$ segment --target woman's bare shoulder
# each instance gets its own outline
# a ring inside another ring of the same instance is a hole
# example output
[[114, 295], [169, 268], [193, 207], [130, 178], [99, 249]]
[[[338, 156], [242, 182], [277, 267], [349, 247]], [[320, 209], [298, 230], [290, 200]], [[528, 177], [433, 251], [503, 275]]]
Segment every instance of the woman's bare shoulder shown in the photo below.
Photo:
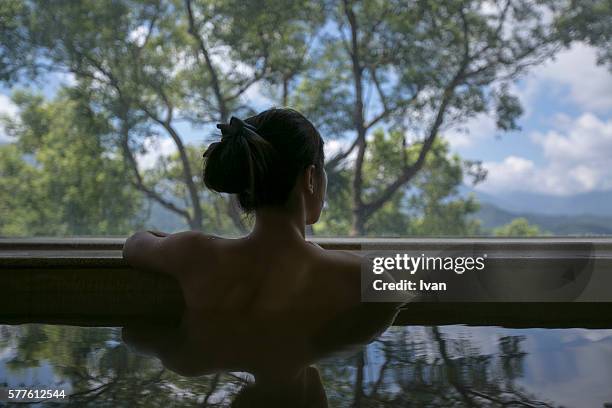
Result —
[[[223, 244], [228, 239], [211, 234], [207, 234], [197, 231], [189, 231], [184, 238], [186, 253], [195, 259], [201, 259], [206, 258], [208, 263], [215, 258]], [[197, 262], [193, 263], [197, 265]]]
[[340, 272], [359, 273], [361, 267], [364, 261], [364, 258], [358, 254], [347, 251], [337, 250], [325, 250], [318, 246], [317, 245], [315, 259], [316, 257], [316, 267], [324, 271], [334, 270]]
[[184, 231], [170, 234], [153, 231], [139, 231], [128, 238], [123, 247], [123, 257], [131, 266], [139, 269], [150, 270], [175, 276], [179, 276], [188, 270], [193, 263], [204, 255], [208, 255], [208, 259], [213, 252], [209, 250], [215, 237], [206, 235], [196, 231]]
[[185, 231], [173, 234], [168, 237], [172, 239], [175, 247], [184, 249], [180, 255], [196, 255], [201, 254], [201, 251], [214, 248], [219, 240], [222, 240], [222, 238], [209, 234], [205, 234], [199, 231]]

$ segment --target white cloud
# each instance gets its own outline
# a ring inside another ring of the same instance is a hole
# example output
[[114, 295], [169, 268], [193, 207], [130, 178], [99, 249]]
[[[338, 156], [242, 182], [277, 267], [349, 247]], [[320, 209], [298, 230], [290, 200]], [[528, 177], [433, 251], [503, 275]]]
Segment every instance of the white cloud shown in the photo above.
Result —
[[569, 49], [563, 50], [556, 55], [555, 59], [548, 61], [534, 69], [526, 78], [526, 85], [521, 92], [522, 102], [531, 109], [535, 96], [541, 92], [553, 92], [577, 105], [577, 107], [585, 111], [592, 111], [600, 113], [608, 113], [612, 107], [612, 76], [606, 66], [596, 64], [596, 49], [583, 43], [574, 43]]
[[176, 146], [174, 142], [171, 138], [163, 138], [161, 139], [149, 139], [144, 143], [148, 153], [143, 154], [136, 154], [136, 160], [140, 170], [152, 169], [160, 157], [169, 155], [176, 152]]
[[[606, 66], [599, 66], [596, 62], [596, 49], [583, 43], [575, 43], [569, 48], [558, 53], [555, 59], [546, 62], [532, 69], [524, 78], [520, 86], [514, 85], [510, 88], [520, 99], [524, 109], [524, 118], [536, 113], [543, 107], [537, 105], [539, 95], [545, 93], [554, 95], [562, 100], [568, 101], [576, 105], [579, 111], [607, 114], [612, 110], [612, 76]], [[491, 116], [484, 113], [468, 120], [460, 126], [447, 130], [444, 134], [453, 148], [463, 148], [472, 146], [484, 138], [493, 136], [496, 132], [495, 119]]]
[[565, 130], [551, 130], [545, 133], [534, 133], [530, 136], [533, 142], [541, 147], [546, 161], [545, 165], [539, 166], [529, 159], [510, 155], [500, 162], [484, 162], [483, 166], [489, 170], [487, 180], [478, 187], [491, 193], [517, 191], [527, 191], [561, 195], [566, 195], [596, 190], [612, 189], [612, 168], [609, 164], [612, 153], [612, 120], [603, 121], [591, 113], [585, 113], [568, 124]]
[[601, 164], [605, 164], [612, 154], [612, 119], [604, 122], [593, 114], [589, 113], [584, 113], [572, 123], [566, 123], [566, 130], [567, 134], [562, 134], [563, 130], [554, 130], [550, 131], [545, 134], [537, 133], [532, 134], [531, 137], [534, 142], [542, 146], [545, 156], [551, 160], [561, 160], [567, 162], [584, 162], [585, 157], [591, 160], [596, 160]]
[[515, 156], [508, 156], [501, 162], [484, 162], [483, 165], [488, 171], [487, 177], [484, 183], [480, 184], [478, 187], [485, 191], [498, 192], [502, 192], [510, 190], [520, 190], [519, 186], [524, 186], [526, 182], [532, 179], [535, 171], [535, 164], [530, 160]]
[[468, 147], [473, 145], [479, 141], [484, 139], [493, 137], [497, 131], [495, 121], [496, 120], [489, 115], [485, 114], [481, 114], [469, 119], [464, 124], [452, 128], [444, 132], [444, 137], [450, 144], [451, 148], [455, 149]]
[[[18, 110], [17, 106], [12, 102], [9, 96], [0, 93], [0, 116], [7, 116], [11, 118], [15, 118], [17, 116]], [[9, 140], [4, 131], [4, 129], [0, 122], [0, 143], [8, 142]]]

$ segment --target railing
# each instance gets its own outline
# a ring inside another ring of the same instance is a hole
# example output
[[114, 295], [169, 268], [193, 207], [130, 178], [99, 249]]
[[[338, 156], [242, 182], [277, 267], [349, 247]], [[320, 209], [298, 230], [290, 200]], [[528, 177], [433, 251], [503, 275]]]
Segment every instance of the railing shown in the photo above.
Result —
[[[180, 318], [184, 306], [180, 289], [176, 281], [166, 276], [139, 271], [129, 267], [120, 256], [124, 238], [60, 238], [0, 239], [0, 324], [19, 324], [32, 322], [82, 325], [89, 326], [120, 326], [133, 321], [147, 320], [177, 322]], [[587, 263], [601, 274], [612, 273], [612, 238], [568, 238], [500, 239], [476, 238], [438, 239], [433, 238], [403, 239], [314, 238], [314, 242], [329, 250], [380, 250], [425, 251], [448, 250], [468, 252], [487, 253], [491, 259], [510, 268], [526, 269], [562, 265], [572, 262]], [[396, 320], [395, 325], [469, 324], [474, 325], [497, 325], [511, 327], [584, 327], [593, 328], [612, 327], [612, 302], [581, 301], [573, 302], [453, 302], [434, 303], [424, 302], [407, 304]], [[590, 293], [608, 300], [612, 288], [594, 281], [588, 283]]]

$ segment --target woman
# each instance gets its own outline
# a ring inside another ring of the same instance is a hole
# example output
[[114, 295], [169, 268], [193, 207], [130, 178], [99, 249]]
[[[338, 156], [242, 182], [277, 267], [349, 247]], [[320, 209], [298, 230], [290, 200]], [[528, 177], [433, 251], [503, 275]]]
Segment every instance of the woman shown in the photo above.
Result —
[[205, 153], [204, 183], [215, 192], [236, 194], [242, 210], [255, 215], [255, 224], [251, 233], [239, 239], [227, 239], [192, 231], [171, 234], [138, 232], [126, 241], [122, 255], [132, 267], [170, 274], [179, 281], [183, 291], [186, 307], [181, 326], [170, 330], [124, 328], [124, 339], [132, 348], [158, 356], [166, 366], [182, 375], [195, 376], [227, 370], [252, 372], [256, 378], [255, 386], [245, 388], [236, 399], [235, 406], [294, 406], [322, 407], [327, 405], [318, 372], [308, 366], [327, 353], [368, 342], [390, 324], [397, 311], [397, 304], [360, 303], [361, 258], [350, 253], [325, 250], [305, 240], [305, 226], [317, 223], [323, 207], [327, 183], [324, 165], [323, 140], [313, 124], [297, 111], [290, 109], [270, 109], [243, 121], [233, 117], [229, 124], [217, 125], [222, 134], [221, 140], [211, 145]]
[[188, 310], [242, 311], [254, 317], [266, 317], [273, 313], [289, 314], [295, 312], [340, 312], [358, 304], [360, 300], [360, 257], [348, 253], [327, 251], [305, 240], [305, 227], [317, 222], [322, 210], [328, 181], [324, 167], [323, 139], [311, 122], [295, 110], [273, 108], [242, 121], [233, 116], [229, 124], [220, 124], [221, 140], [212, 144], [204, 154], [204, 182], [209, 189], [222, 193], [236, 194], [243, 210], [255, 216], [255, 225], [251, 233], [240, 239], [227, 239], [194, 231], [186, 231], [170, 235], [146, 232], [136, 233], [125, 242], [123, 257], [134, 267], [169, 274], [180, 281]]

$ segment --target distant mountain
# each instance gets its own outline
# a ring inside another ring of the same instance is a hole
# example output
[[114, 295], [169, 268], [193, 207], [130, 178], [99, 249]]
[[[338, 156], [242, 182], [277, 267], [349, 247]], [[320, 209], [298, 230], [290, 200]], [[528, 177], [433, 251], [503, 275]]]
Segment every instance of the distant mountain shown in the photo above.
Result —
[[[515, 218], [524, 217], [532, 224], [538, 225], [544, 231], [550, 232], [554, 235], [612, 235], [612, 192], [598, 194], [596, 193], [583, 194], [579, 197], [574, 196], [572, 201], [569, 196], [561, 200], [558, 196], [535, 195], [531, 205], [522, 202], [522, 192], [511, 199], [507, 197], [499, 197], [479, 192], [475, 192], [477, 198], [480, 203], [480, 209], [473, 217], [479, 219], [483, 228], [489, 230], [511, 222]], [[174, 232], [189, 229], [183, 218], [159, 205], [155, 202], [151, 202], [151, 210], [149, 218], [146, 227], [168, 232]], [[601, 200], [600, 207], [594, 203], [588, 204], [587, 196]], [[556, 210], [567, 209], [566, 214], [555, 214], [551, 207]], [[168, 196], [167, 199], [177, 204], [182, 204], [175, 198]], [[512, 210], [507, 207], [524, 207], [528, 210]], [[571, 202], [575, 203], [580, 209], [568, 207]], [[470, 192], [467, 187], [461, 193]], [[541, 205], [534, 205], [537, 199]], [[588, 209], [595, 211], [588, 215]]]
[[561, 196], [546, 194], [523, 192], [513, 192], [497, 194], [491, 194], [473, 190], [472, 188], [466, 186], [461, 189], [462, 193], [474, 192], [479, 202], [492, 204], [501, 209], [512, 212], [519, 212], [552, 215], [583, 215], [612, 216], [612, 191], [597, 191], [586, 193], [582, 193], [569, 196]]
[[521, 217], [526, 218], [530, 224], [538, 225], [543, 231], [549, 232], [555, 235], [612, 235], [612, 216], [608, 216], [587, 214], [551, 215], [547, 214], [524, 212], [513, 212], [502, 209], [492, 204], [485, 202], [481, 202], [481, 208], [473, 217], [480, 220], [482, 227], [489, 230], [511, 222], [513, 219]]

